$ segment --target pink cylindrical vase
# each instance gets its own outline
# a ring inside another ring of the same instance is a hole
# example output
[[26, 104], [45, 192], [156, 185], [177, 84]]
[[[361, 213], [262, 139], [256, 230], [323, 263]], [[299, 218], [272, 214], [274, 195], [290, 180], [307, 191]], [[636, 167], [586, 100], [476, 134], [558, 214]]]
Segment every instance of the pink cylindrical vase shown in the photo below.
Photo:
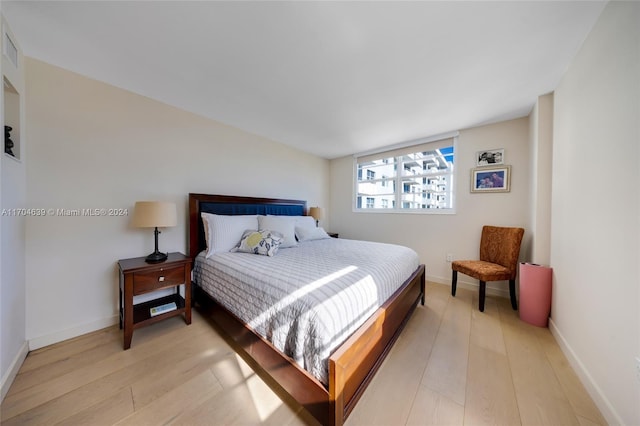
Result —
[[520, 263], [519, 276], [519, 313], [520, 319], [530, 324], [540, 327], [548, 327], [548, 320], [551, 309], [552, 279], [552, 268], [530, 263]]

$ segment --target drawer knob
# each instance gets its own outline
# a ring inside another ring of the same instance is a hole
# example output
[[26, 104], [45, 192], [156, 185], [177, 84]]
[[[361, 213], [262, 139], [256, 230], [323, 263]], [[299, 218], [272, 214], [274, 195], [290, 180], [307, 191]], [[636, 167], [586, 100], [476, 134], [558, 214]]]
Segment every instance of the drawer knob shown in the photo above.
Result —
[[165, 278], [164, 276], [161, 276], [158, 278], [159, 282], [164, 282]]

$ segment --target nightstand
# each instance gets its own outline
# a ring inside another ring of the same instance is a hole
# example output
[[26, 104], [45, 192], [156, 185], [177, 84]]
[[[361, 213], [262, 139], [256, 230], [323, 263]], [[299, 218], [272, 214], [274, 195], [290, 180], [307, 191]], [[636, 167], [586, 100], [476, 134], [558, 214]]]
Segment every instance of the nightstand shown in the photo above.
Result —
[[330, 232], [326, 233], [331, 237], [334, 238], [339, 238], [339, 233], [335, 233]]
[[[152, 264], [145, 262], [145, 257], [118, 260], [119, 272], [119, 305], [120, 329], [124, 328], [124, 349], [130, 349], [133, 330], [162, 320], [171, 317], [184, 314], [184, 319], [187, 325], [191, 323], [191, 287], [190, 283], [191, 259], [183, 254], [177, 252], [168, 254], [168, 259], [164, 262]], [[168, 288], [175, 288], [175, 293], [134, 305], [132, 299], [136, 296]], [[151, 315], [152, 308], [170, 303], [175, 303], [176, 309], [155, 315]], [[180, 295], [179, 290], [180, 285], [184, 285], [184, 298]]]

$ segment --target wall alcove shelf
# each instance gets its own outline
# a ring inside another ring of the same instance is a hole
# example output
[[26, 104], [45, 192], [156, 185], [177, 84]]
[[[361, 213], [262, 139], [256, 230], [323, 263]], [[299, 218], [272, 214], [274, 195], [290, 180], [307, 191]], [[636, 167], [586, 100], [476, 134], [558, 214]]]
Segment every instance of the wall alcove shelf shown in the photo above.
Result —
[[[20, 161], [21, 152], [20, 133], [20, 95], [5, 75], [3, 77], [4, 103], [4, 123], [5, 129], [3, 143], [3, 150], [6, 156]], [[10, 142], [7, 141], [8, 137]]]

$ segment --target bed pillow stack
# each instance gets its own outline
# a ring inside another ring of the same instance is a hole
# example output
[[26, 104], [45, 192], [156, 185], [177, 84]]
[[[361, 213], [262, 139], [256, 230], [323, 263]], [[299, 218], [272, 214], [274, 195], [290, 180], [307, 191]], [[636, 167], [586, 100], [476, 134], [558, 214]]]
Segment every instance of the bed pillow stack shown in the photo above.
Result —
[[206, 257], [208, 258], [217, 252], [227, 252], [234, 248], [241, 239], [246, 230], [258, 230], [258, 215], [220, 215], [205, 213], [201, 213], [205, 232], [205, 239], [207, 244]]
[[258, 216], [258, 230], [268, 230], [277, 232], [283, 236], [283, 240], [279, 248], [294, 247], [297, 245], [297, 241], [295, 237], [295, 230], [296, 216], [284, 216], [269, 215], [265, 216]]
[[[202, 212], [202, 216], [207, 248], [205, 254], [207, 258], [218, 252], [226, 252], [233, 251], [248, 252], [273, 256], [279, 248], [296, 247], [299, 241], [307, 241], [319, 239], [330, 238], [322, 228], [316, 227], [315, 219], [310, 216], [244, 215], [220, 215]], [[255, 232], [261, 231], [260, 237], [248, 235], [248, 231]], [[259, 249], [253, 243], [262, 244]], [[271, 249], [264, 249], [268, 245]]]
[[295, 227], [298, 228], [316, 228], [316, 223], [315, 219], [311, 216], [296, 216], [295, 219]]

